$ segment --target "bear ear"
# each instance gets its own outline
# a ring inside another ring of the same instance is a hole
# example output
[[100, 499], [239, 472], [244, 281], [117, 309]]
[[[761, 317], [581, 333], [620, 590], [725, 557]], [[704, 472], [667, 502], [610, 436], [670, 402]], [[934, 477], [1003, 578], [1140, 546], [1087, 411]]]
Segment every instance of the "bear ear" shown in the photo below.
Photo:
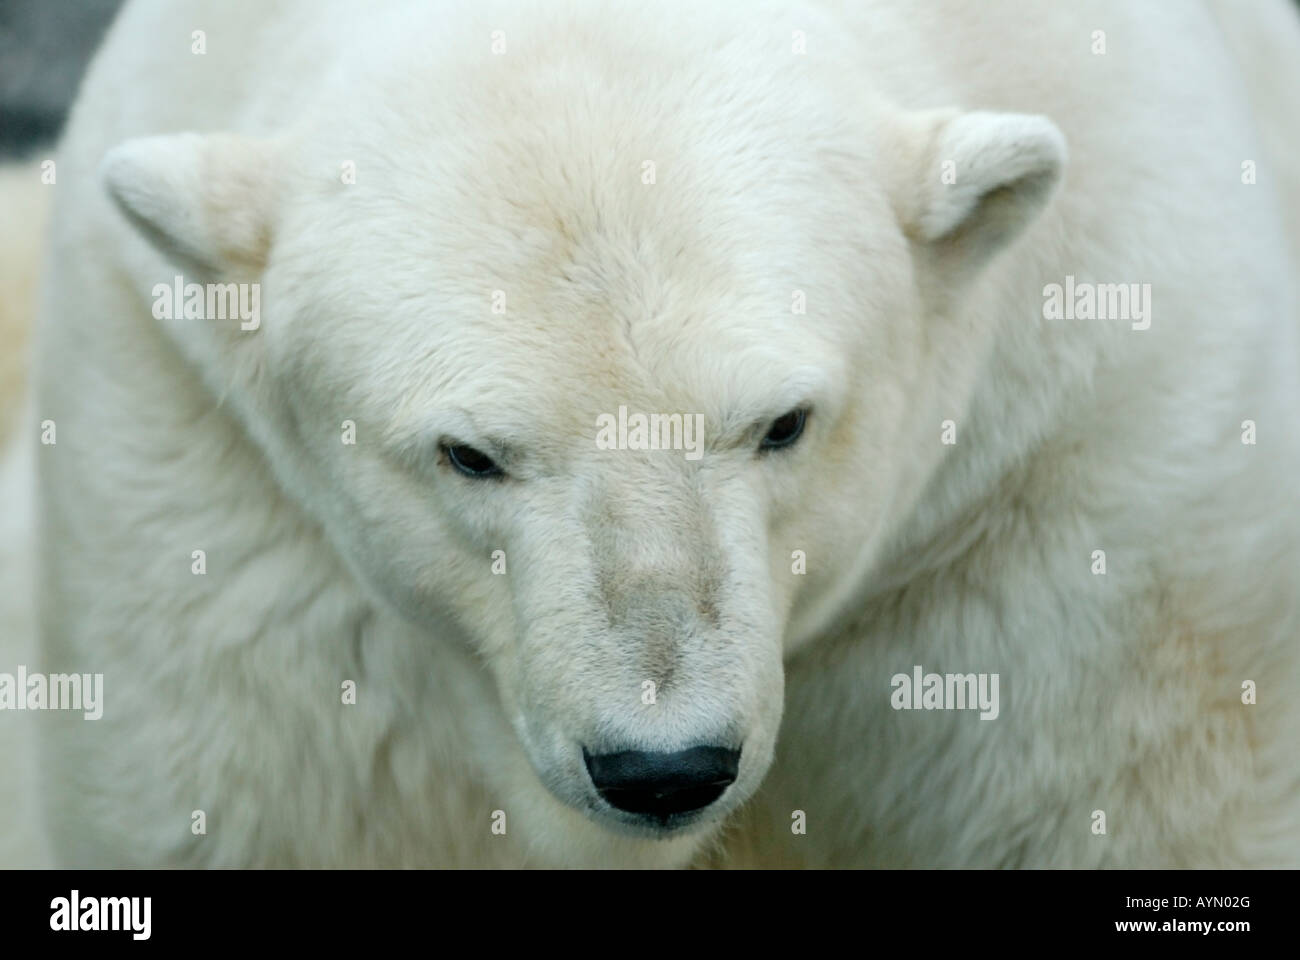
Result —
[[1061, 179], [1067, 157], [1065, 137], [1047, 117], [1021, 114], [946, 110], [908, 115], [893, 172], [893, 192], [899, 219], [910, 238], [928, 251], [947, 271], [971, 273], [983, 266], [996, 252], [1015, 240], [1046, 206]]
[[[266, 379], [260, 375], [265, 356], [264, 339], [260, 334], [260, 278], [265, 269], [271, 243], [274, 211], [279, 208], [280, 141], [262, 141], [235, 135], [182, 133], [129, 140], [110, 150], [99, 168], [107, 191], [129, 221], [167, 261], [189, 280], [237, 289], [239, 280], [249, 289], [248, 300], [254, 312], [247, 318], [230, 316], [228, 301], [222, 301], [220, 319], [191, 317], [178, 302], [160, 314], [156, 298], [153, 315], [183, 355], [193, 363], [214, 393], [243, 407], [257, 403]], [[166, 275], [152, 278], [159, 281], [172, 279]]]
[[184, 133], [131, 139], [110, 150], [101, 163], [101, 177], [118, 207], [147, 240], [170, 262], [184, 264], [201, 274], [260, 273], [265, 266], [271, 238], [271, 212], [274, 208], [275, 143], [236, 135]]

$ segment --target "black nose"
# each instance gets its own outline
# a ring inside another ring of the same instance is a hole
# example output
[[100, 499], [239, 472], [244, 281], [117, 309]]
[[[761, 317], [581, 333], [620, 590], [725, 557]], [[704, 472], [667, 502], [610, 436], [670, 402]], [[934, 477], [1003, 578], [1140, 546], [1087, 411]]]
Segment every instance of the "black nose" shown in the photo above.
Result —
[[612, 806], [623, 811], [662, 818], [703, 808], [717, 799], [736, 778], [741, 751], [711, 746], [699, 746], [672, 753], [626, 751], [592, 756], [584, 750], [584, 756], [590, 776], [600, 795]]

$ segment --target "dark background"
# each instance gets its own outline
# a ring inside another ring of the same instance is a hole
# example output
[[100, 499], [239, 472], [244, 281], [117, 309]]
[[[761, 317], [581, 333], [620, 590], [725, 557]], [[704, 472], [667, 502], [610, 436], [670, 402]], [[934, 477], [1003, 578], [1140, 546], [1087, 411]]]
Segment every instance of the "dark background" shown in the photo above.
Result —
[[15, 159], [56, 139], [84, 69], [122, 0], [0, 0], [0, 159]]

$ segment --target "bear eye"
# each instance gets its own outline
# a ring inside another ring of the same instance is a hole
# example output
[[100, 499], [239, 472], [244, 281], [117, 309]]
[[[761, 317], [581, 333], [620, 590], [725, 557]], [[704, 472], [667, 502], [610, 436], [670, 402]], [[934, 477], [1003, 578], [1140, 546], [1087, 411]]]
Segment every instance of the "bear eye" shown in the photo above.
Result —
[[760, 444], [760, 450], [777, 449], [791, 446], [798, 440], [804, 429], [808, 412], [802, 408], [798, 408], [783, 415], [774, 421]]
[[443, 448], [449, 461], [456, 470], [466, 476], [474, 478], [485, 478], [503, 475], [503, 471], [490, 457], [475, 448], [461, 444], [444, 444]]

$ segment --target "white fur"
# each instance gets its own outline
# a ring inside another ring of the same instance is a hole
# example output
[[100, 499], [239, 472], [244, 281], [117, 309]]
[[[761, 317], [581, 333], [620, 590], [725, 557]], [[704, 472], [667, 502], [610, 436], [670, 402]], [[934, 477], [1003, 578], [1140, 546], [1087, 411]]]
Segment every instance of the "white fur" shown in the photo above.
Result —
[[[1300, 765], [1297, 761], [1297, 373], [1295, 262], [1278, 208], [1300, 200], [1273, 172], [1297, 143], [1275, 106], [1251, 94], [1207, 9], [1187, 2], [1025, 6], [1009, 2], [616, 5], [229, 3], [136, 0], [109, 34], [63, 142], [32, 419], [58, 423], [58, 445], [38, 448], [41, 664], [106, 674], [104, 719], [41, 715], [44, 806], [60, 862], [78, 865], [841, 865], [1156, 866], [1300, 864]], [[662, 839], [628, 824], [594, 798], [578, 748], [667, 750], [726, 740], [745, 743], [739, 780], [696, 826]], [[619, 408], [704, 414], [712, 438], [702, 460], [595, 448], [594, 418]], [[151, 317], [150, 290], [178, 273], [262, 285], [263, 328]], [[1000, 716], [892, 710], [889, 678], [912, 668], [1001, 675]], [[1043, 319], [1043, 287], [1066, 277], [1153, 285], [1153, 325]], [[438, 460], [439, 437], [485, 445], [498, 436], [511, 481], [475, 484]], [[799, 446], [758, 458], [762, 424], [804, 402], [814, 410]], [[1300, 53], [1295, 20], [1278, 18], [1277, 41]], [[207, 56], [174, 41], [205, 29]], [[1239, 443], [1243, 419], [1258, 423], [1258, 446]], [[646, 678], [661, 683], [653, 709], [639, 699]], [[1259, 183], [1240, 183], [1244, 159], [1259, 161]], [[1259, 704], [1240, 703], [1242, 680], [1258, 683]], [[207, 575], [190, 573], [192, 550], [206, 550]], [[1091, 53], [1092, 30], [1107, 30], [1108, 53]], [[792, 291], [807, 292], [808, 314], [791, 313]], [[940, 444], [942, 421], [956, 422], [957, 444]], [[340, 443], [342, 421], [356, 422], [356, 446]]]
[[[33, 465], [30, 445], [8, 443], [18, 424], [30, 425], [30, 412], [22, 408], [29, 354], [26, 347], [32, 323], [40, 248], [54, 186], [43, 182], [41, 158], [0, 169], [0, 206], [6, 228], [0, 236], [0, 373], [0, 442], [8, 452], [0, 462], [0, 671], [12, 672], [19, 663], [32, 664], [36, 655], [32, 573]], [[48, 857], [33, 782], [35, 776], [34, 733], [36, 720], [33, 714], [0, 715], [0, 760], [6, 771], [0, 786], [0, 866], [19, 867], [48, 866]]]

